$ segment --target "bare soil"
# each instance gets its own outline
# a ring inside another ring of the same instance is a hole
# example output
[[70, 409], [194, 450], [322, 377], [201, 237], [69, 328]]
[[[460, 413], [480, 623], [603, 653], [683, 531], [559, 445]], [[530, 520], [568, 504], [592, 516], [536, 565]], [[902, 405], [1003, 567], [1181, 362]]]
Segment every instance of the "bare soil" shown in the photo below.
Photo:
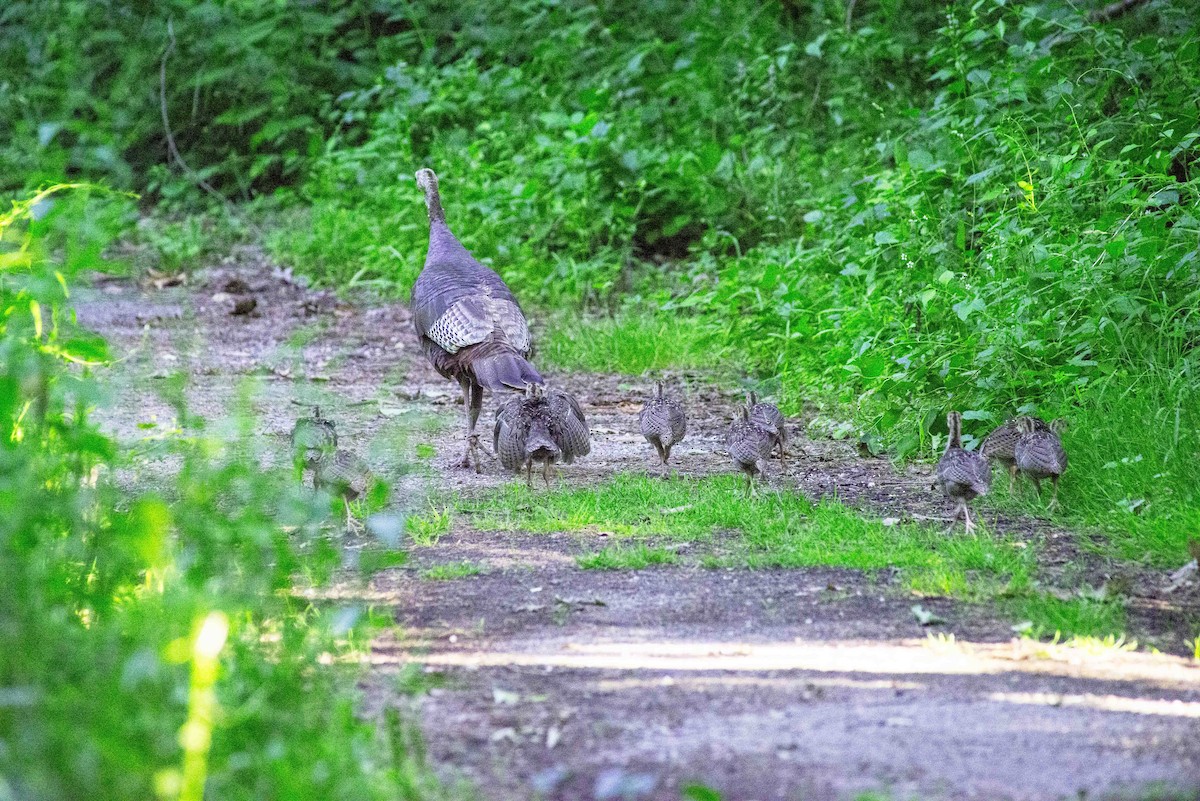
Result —
[[[1196, 586], [1163, 594], [1164, 575], [1108, 561], [1080, 534], [982, 509], [991, 530], [1016, 534], [1040, 547], [1044, 584], [1068, 592], [1117, 580], [1128, 598], [1131, 634], [1165, 652], [1072, 648], [1014, 638], [1010, 623], [981, 605], [910, 596], [887, 570], [700, 570], [690, 556], [679, 567], [617, 572], [581, 571], [573, 557], [603, 547], [604, 532], [546, 535], [477, 532], [463, 516], [435, 546], [414, 548], [410, 565], [378, 574], [365, 586], [349, 580], [338, 591], [393, 610], [397, 626], [374, 644], [363, 685], [365, 715], [399, 704], [422, 720], [431, 759], [447, 779], [466, 779], [486, 799], [676, 799], [690, 781], [708, 785], [731, 799], [840, 799], [875, 790], [900, 799], [1200, 798], [1200, 668], [1184, 655], [1200, 607]], [[213, 421], [226, 418], [245, 381], [264, 436], [264, 461], [284, 462], [286, 437], [302, 403], [322, 405], [338, 425], [340, 437], [395, 483], [398, 504], [419, 508], [428, 493], [480, 492], [513, 479], [486, 460], [483, 475], [453, 467], [462, 450], [460, 395], [419, 356], [405, 307], [313, 292], [248, 249], [172, 288], [101, 278], [79, 305], [79, 321], [107, 336], [119, 358], [107, 423], [127, 443], [147, 436], [140, 422], [171, 426], [175, 413], [157, 389], [175, 372], [187, 375], [190, 410]], [[872, 516], [945, 516], [949, 508], [929, 490], [929, 469], [861, 458], [847, 443], [807, 440], [796, 426], [789, 474], [771, 473], [772, 489], [838, 498]], [[637, 434], [635, 418], [650, 380], [619, 375], [549, 375], [579, 397], [593, 430], [593, 455], [561, 471], [558, 482], [594, 483], [622, 470], [653, 470], [651, 450]], [[730, 470], [718, 443], [740, 397], [703, 375], [679, 375], [688, 393], [690, 431], [676, 462], [682, 475], [703, 476]], [[398, 689], [397, 673], [414, 664], [439, 679], [439, 687], [411, 698]], [[421, 578], [429, 566], [462, 561], [482, 566], [484, 574], [450, 581]], [[918, 601], [946, 623], [923, 629], [910, 609]], [[151, 484], [162, 470], [151, 463], [124, 480]]]

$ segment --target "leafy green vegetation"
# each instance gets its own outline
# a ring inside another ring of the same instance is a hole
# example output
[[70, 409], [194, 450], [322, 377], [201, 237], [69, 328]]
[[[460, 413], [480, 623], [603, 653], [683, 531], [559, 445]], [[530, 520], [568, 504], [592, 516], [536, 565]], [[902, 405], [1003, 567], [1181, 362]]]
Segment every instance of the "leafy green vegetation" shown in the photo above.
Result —
[[[946, 410], [964, 412], [968, 447], [1017, 411], [1067, 419], [1070, 460], [1054, 522], [1089, 531], [1079, 544], [1151, 570], [1178, 567], [1200, 522], [1200, 315], [1200, 19], [1186, 3], [1146, 0], [1109, 15], [1070, 0], [683, 2], [329, 0], [318, 4], [179, 0], [132, 5], [111, 0], [11, 0], [0, 7], [0, 191], [17, 201], [0, 223], [0, 663], [0, 770], [18, 797], [436, 797], [408, 724], [390, 715], [379, 725], [356, 717], [351, 658], [371, 630], [372, 612], [305, 601], [344, 561], [328, 507], [285, 476], [257, 468], [248, 415], [230, 443], [187, 409], [177, 380], [160, 382], [179, 426], [125, 451], [91, 422], [105, 397], [93, 371], [110, 360], [104, 341], [75, 325], [67, 290], [111, 256], [153, 276], [213, 265], [246, 243], [325, 287], [405, 297], [420, 267], [428, 230], [412, 171], [429, 165], [440, 173], [449, 220], [468, 248], [507, 279], [534, 322], [539, 367], [634, 374], [713, 369], [774, 388], [789, 414], [817, 407], [873, 451], [901, 460], [935, 458], [944, 445]], [[1034, 579], [1041, 553], [990, 531], [968, 536], [865, 519], [843, 507], [778, 493], [747, 500], [732, 477], [695, 482], [620, 475], [595, 487], [536, 493], [517, 486], [394, 520], [394, 543], [356, 556], [360, 571], [401, 563], [400, 535], [430, 547], [453, 528], [452, 506], [470, 507], [485, 529], [613, 532], [610, 546], [577, 559], [587, 569], [630, 569], [697, 559], [707, 566], [900, 568], [910, 590], [996, 604], [1031, 636], [1115, 637], [1126, 624], [1120, 598], [1042, 593]], [[381, 393], [388, 453], [415, 460], [395, 469], [431, 475], [438, 453], [429, 440], [449, 416], [419, 417]], [[1000, 475], [985, 505], [1027, 516], [1048, 514], [1025, 481], [1010, 495]], [[295, 367], [323, 328], [298, 329], [277, 358]], [[153, 490], [125, 481], [146, 459], [163, 460]], [[432, 581], [470, 576], [475, 564], [430, 567]]]
[[[404, 294], [419, 269], [426, 228], [411, 173], [420, 164], [442, 172], [449, 217], [470, 248], [499, 270], [545, 325], [538, 344], [548, 365], [638, 373], [732, 363], [779, 382], [785, 407], [796, 412], [806, 401], [837, 402], [852, 415], [870, 447], [902, 458], [935, 454], [949, 406], [961, 409], [975, 438], [1018, 410], [1068, 418], [1074, 462], [1063, 519], [1109, 530], [1115, 554], [1162, 566], [1182, 559], [1183, 533], [1200, 509], [1200, 485], [1189, 461], [1200, 448], [1196, 407], [1197, 160], [1200, 156], [1200, 21], [1175, 3], [1149, 2], [1108, 20], [1061, 0], [980, 0], [943, 9], [916, 2], [767, 4], [748, 14], [736, 0], [664, 1], [636, 15], [624, 4], [469, 1], [450, 8], [343, 0], [298, 13], [271, 5], [173, 0], [145, 23], [107, 3], [8, 4], [0, 64], [41, 79], [0, 89], [10, 109], [1, 163], [25, 185], [77, 172], [138, 188], [174, 205], [202, 206], [198, 178], [234, 199], [282, 190], [239, 213], [261, 221], [266, 242], [280, 259], [334, 287], [370, 286]], [[231, 217], [223, 210], [214, 224], [184, 218], [143, 223], [138, 236], [160, 268], [173, 271], [207, 256]], [[162, 100], [187, 170], [163, 149]]]
[[233, 440], [215, 435], [183, 403], [182, 383], [165, 382], [164, 395], [184, 429], [156, 443], [156, 456], [175, 466], [163, 492], [131, 491], [113, 477], [132, 458], [93, 425], [90, 412], [100, 395], [92, 370], [108, 358], [104, 341], [76, 327], [66, 305], [72, 280], [82, 271], [95, 269], [119, 199], [87, 203], [87, 186], [53, 186], [0, 214], [0, 299], [6, 311], [0, 323], [0, 680], [9, 714], [0, 717], [0, 770], [9, 789], [21, 798], [48, 799], [84, 794], [112, 798], [292, 797], [431, 798], [441, 791], [421, 763], [409, 726], [393, 714], [381, 727], [357, 717], [353, 670], [324, 662], [354, 653], [374, 626], [369, 609], [315, 605], [295, 591], [326, 584], [343, 559], [320, 497], [301, 490], [287, 469], [266, 473], [257, 467], [253, 426], [244, 412]]
[[[815, 2], [809, 11], [771, 5], [749, 15], [727, 0], [715, 0], [626, 21], [619, 7], [562, 4], [538, 14], [495, 14], [484, 38], [462, 31], [436, 64], [409, 58], [341, 101], [362, 125], [357, 136], [336, 136], [303, 187], [313, 205], [273, 240], [277, 254], [328, 281], [381, 280], [404, 292], [419, 267], [425, 232], [418, 195], [408, 177], [417, 163], [442, 171], [449, 215], [469, 246], [526, 297], [553, 309], [542, 343], [548, 361], [566, 368], [635, 371], [711, 365], [727, 359], [781, 381], [783, 400], [793, 412], [808, 398], [832, 399], [849, 409], [870, 445], [901, 457], [936, 454], [948, 407], [963, 410], [975, 437], [1020, 410], [1069, 419], [1074, 460], [1064, 519], [1110, 530], [1115, 553], [1161, 565], [1182, 559], [1183, 532], [1200, 507], [1200, 486], [1190, 458], [1200, 448], [1195, 351], [1198, 218], [1195, 163], [1200, 150], [1198, 20], [1165, 2], [1099, 24], [1066, 3], [985, 0], [944, 10], [903, 2], [854, 7]], [[583, 326], [567, 309], [602, 310]], [[1106, 466], [1141, 456], [1140, 470]]]
[[333, 114], [337, 88], [363, 83], [417, 40], [411, 25], [396, 25], [385, 10], [363, 0], [337, 0], [319, 7], [209, 0], [171, 0], [140, 10], [118, 0], [77, 3], [70, 0], [17, 0], [5, 4], [0, 20], [8, 34], [0, 40], [0, 101], [9, 111], [0, 122], [0, 191], [80, 173], [123, 187], [152, 192], [165, 201], [194, 203], [201, 183], [210, 191], [240, 200], [297, 178], [342, 118]]

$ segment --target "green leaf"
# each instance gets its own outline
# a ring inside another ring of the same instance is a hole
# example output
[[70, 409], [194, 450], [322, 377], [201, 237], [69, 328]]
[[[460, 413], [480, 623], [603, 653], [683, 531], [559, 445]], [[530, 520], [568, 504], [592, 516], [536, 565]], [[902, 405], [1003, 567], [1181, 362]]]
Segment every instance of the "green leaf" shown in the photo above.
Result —
[[961, 301], [953, 305], [953, 309], [961, 321], [967, 321], [971, 314], [975, 312], [981, 311], [987, 306], [982, 299], [977, 296], [969, 302]]
[[909, 166], [915, 172], [922, 172], [930, 170], [934, 164], [934, 157], [929, 151], [919, 148], [915, 148], [909, 152]]
[[99, 364], [108, 362], [111, 358], [107, 343], [103, 338], [96, 336], [87, 337], [79, 336], [68, 340], [60, 345], [59, 349], [61, 354], [69, 360], [82, 363]]
[[683, 788], [682, 793], [682, 798], [686, 801], [722, 801], [723, 797], [721, 793], [707, 786], [696, 784], [692, 784]]

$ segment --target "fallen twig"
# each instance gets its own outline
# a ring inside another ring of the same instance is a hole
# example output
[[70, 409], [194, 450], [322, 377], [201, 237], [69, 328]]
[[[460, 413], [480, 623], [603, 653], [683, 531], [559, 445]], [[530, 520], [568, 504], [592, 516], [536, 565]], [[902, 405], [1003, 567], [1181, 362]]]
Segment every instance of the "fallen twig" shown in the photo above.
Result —
[[169, 120], [166, 92], [166, 71], [168, 59], [176, 47], [176, 41], [173, 29], [173, 20], [168, 19], [167, 23], [168, 43], [163, 53], [160, 63], [160, 111], [169, 154], [172, 159], [182, 168], [194, 184], [216, 198], [222, 201], [232, 213], [233, 209], [231, 201], [213, 187], [193, 170], [184, 159], [177, 146]]

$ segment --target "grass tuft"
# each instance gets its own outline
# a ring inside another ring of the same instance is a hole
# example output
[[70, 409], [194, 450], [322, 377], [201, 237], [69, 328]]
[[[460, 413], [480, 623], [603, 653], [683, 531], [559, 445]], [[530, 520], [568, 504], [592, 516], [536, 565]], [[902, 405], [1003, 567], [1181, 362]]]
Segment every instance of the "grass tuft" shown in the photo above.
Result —
[[447, 509], [438, 509], [431, 506], [425, 514], [409, 516], [406, 520], [406, 529], [412, 544], [423, 547], [428, 547], [436, 544], [442, 536], [450, 531], [452, 522], [451, 511]]
[[652, 547], [644, 544], [638, 544], [630, 546], [618, 546], [608, 547], [594, 553], [579, 556], [576, 561], [581, 568], [602, 570], [643, 569], [653, 566], [672, 565], [677, 562], [677, 554], [669, 549]]
[[437, 581], [448, 581], [484, 574], [485, 570], [482, 566], [466, 561], [434, 565], [420, 572], [422, 579]]
[[1118, 635], [1125, 630], [1125, 610], [1119, 601], [1083, 598], [1063, 599], [1048, 594], [1030, 594], [1013, 600], [1006, 605], [1013, 616], [1030, 624], [1026, 630], [1027, 635], [1040, 639], [1046, 637], [1103, 638]]

